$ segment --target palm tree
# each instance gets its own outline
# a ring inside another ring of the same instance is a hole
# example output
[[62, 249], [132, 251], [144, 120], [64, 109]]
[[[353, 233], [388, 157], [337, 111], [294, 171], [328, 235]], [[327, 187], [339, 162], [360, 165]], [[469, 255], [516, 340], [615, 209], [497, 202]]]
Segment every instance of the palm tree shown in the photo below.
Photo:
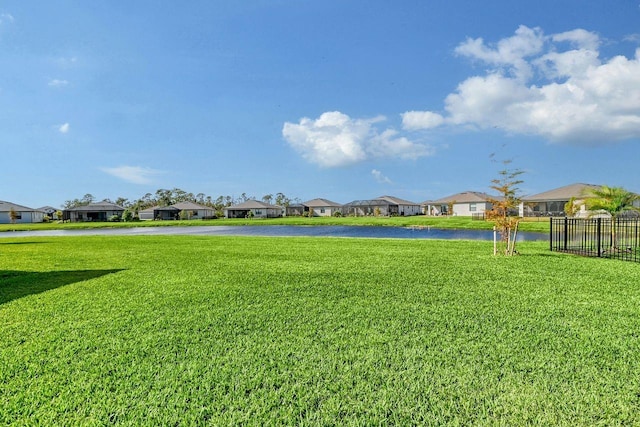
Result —
[[622, 213], [629, 211], [640, 211], [639, 207], [635, 206], [635, 202], [640, 200], [640, 195], [631, 192], [621, 187], [614, 187], [602, 186], [601, 188], [590, 191], [590, 196], [584, 202], [588, 210], [592, 212], [591, 215], [599, 214], [603, 211], [607, 213], [611, 216], [611, 232], [612, 236], [611, 243], [612, 247], [616, 248], [616, 221]]

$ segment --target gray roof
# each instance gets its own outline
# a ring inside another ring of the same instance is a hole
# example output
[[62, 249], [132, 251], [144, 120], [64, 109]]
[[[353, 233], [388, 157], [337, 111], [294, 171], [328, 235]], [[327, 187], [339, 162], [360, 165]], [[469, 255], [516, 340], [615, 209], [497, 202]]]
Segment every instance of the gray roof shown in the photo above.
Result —
[[213, 210], [213, 208], [200, 205], [192, 202], [187, 201], [185, 202], [180, 202], [173, 205], [171, 206], [179, 210]]
[[30, 211], [35, 211], [37, 210], [31, 208], [20, 205], [5, 201], [0, 201], [0, 212], [8, 212], [12, 209], [15, 211], [25, 212]]
[[120, 206], [110, 202], [106, 202], [102, 202], [92, 203], [88, 205], [80, 206], [73, 208], [65, 210], [67, 211], [124, 211], [125, 209]]
[[468, 191], [458, 193], [439, 199], [432, 201], [426, 201], [422, 203], [423, 205], [432, 204], [446, 204], [452, 202], [456, 204], [463, 203], [468, 203], [487, 202], [491, 200], [498, 200], [501, 198], [498, 196], [492, 196], [486, 193], [482, 192]]
[[378, 199], [385, 200], [393, 204], [402, 205], [413, 205], [418, 206], [419, 204], [392, 196], [385, 195], [377, 198]]
[[282, 206], [272, 205], [261, 201], [255, 200], [249, 200], [242, 203], [225, 208], [225, 210], [239, 210], [260, 209], [282, 209]]
[[387, 206], [394, 203], [389, 202], [388, 200], [380, 199], [370, 199], [368, 200], [355, 200], [345, 204], [344, 206]]
[[598, 189], [602, 187], [598, 185], [579, 183], [573, 184], [540, 193], [528, 196], [522, 198], [523, 201], [567, 201], [573, 197], [578, 198], [587, 196], [590, 190]]
[[302, 205], [309, 207], [341, 207], [342, 205], [338, 203], [325, 199], [321, 198], [317, 198], [302, 203]]

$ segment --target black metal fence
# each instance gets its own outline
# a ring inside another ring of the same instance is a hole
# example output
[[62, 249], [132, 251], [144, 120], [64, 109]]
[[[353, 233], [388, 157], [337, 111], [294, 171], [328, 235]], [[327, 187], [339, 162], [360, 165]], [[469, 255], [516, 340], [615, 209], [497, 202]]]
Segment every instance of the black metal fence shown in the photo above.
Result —
[[550, 218], [550, 247], [551, 251], [567, 252], [587, 256], [610, 258], [636, 262], [640, 262], [640, 218], [618, 218], [613, 225], [612, 219], [604, 218], [583, 219], [565, 218]]

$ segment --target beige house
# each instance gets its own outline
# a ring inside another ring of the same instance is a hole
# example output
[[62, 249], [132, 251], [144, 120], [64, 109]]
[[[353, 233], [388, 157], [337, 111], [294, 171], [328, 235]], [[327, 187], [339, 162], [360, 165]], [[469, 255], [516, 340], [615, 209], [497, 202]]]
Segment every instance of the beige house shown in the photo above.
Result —
[[325, 199], [321, 198], [318, 198], [301, 203], [304, 208], [304, 212], [311, 212], [313, 216], [331, 216], [335, 214], [335, 212], [341, 212], [342, 208], [341, 204]]
[[575, 216], [582, 217], [589, 216], [583, 203], [584, 199], [589, 195], [590, 191], [599, 189], [602, 186], [598, 185], [579, 183], [573, 184], [551, 190], [545, 192], [523, 197], [519, 209], [520, 216], [527, 217], [554, 216], [566, 216], [565, 205], [573, 198], [580, 211]]
[[419, 215], [421, 212], [421, 205], [413, 202], [392, 196], [385, 195], [377, 198], [379, 200], [387, 201], [390, 205], [393, 212], [398, 215], [403, 216], [410, 216]]
[[177, 209], [179, 217], [181, 214], [185, 215], [185, 219], [210, 219], [215, 216], [215, 212], [212, 207], [204, 206], [191, 202], [178, 202], [170, 207]]
[[342, 206], [342, 211], [344, 215], [351, 216], [366, 216], [378, 214], [382, 216], [410, 216], [420, 214], [421, 209], [419, 204], [391, 196], [381, 196], [377, 198], [366, 200], [355, 200]]
[[249, 200], [245, 202], [237, 205], [224, 208], [225, 216], [227, 218], [246, 218], [250, 217], [259, 218], [275, 218], [283, 216], [283, 209], [281, 206], [273, 205], [257, 200]]
[[467, 191], [458, 193], [433, 201], [426, 201], [421, 204], [425, 215], [434, 216], [444, 215], [467, 216], [482, 215], [487, 211], [492, 209], [492, 205], [491, 200], [496, 200], [500, 197], [491, 195], [481, 192]]

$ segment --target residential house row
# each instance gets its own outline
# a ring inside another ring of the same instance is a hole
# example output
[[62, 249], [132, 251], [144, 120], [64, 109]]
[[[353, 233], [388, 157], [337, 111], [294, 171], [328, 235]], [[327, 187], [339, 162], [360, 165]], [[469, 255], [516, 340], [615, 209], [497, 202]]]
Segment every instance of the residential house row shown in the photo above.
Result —
[[[344, 216], [410, 216], [419, 215], [438, 216], [443, 215], [466, 216], [483, 216], [485, 212], [492, 209], [492, 201], [499, 198], [483, 192], [465, 191], [434, 200], [417, 203], [387, 195], [365, 200], [357, 200], [344, 204], [321, 198], [317, 198], [298, 204], [283, 207], [256, 200], [250, 200], [224, 209], [224, 217], [229, 218], [270, 218], [286, 216], [334, 216], [338, 214]], [[572, 199], [580, 207], [577, 216], [589, 215], [581, 202], [589, 191], [600, 188], [598, 185], [576, 183], [541, 193], [522, 197], [519, 212], [519, 216], [564, 216], [565, 205]], [[216, 213], [213, 208], [190, 202], [183, 202], [168, 206], [156, 206], [138, 212], [139, 220], [211, 219], [215, 217]], [[63, 211], [63, 219], [72, 222], [95, 221], [107, 221], [116, 217], [121, 218], [126, 208], [107, 202], [99, 202]], [[43, 222], [45, 214], [52, 218], [56, 210], [50, 206], [34, 209], [8, 202], [0, 201], [0, 223], [28, 223]], [[12, 210], [14, 215], [13, 222], [10, 214]]]

